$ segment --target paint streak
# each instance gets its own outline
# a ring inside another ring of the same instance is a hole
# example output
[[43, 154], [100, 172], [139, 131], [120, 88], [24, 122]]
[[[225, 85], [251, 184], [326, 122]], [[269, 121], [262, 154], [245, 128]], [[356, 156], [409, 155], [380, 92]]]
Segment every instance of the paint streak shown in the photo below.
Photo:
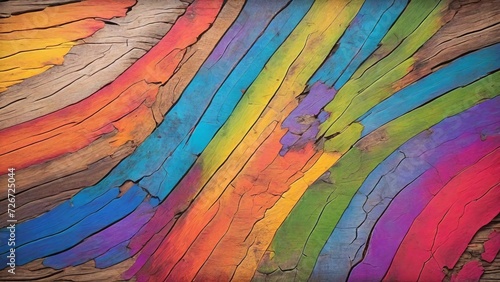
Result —
[[451, 279], [452, 282], [469, 281], [480, 281], [480, 278], [484, 272], [484, 269], [479, 261], [471, 261], [467, 263], [463, 266], [463, 267], [458, 274], [453, 275]]

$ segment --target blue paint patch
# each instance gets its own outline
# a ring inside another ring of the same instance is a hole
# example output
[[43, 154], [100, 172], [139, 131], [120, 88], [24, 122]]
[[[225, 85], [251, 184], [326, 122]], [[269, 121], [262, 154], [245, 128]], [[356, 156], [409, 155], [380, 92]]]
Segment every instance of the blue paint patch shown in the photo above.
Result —
[[456, 88], [465, 86], [499, 69], [500, 65], [500, 44], [496, 44], [465, 55], [455, 60], [448, 65], [397, 92], [393, 95], [375, 106], [359, 119], [364, 128], [362, 132], [363, 137], [390, 121]]

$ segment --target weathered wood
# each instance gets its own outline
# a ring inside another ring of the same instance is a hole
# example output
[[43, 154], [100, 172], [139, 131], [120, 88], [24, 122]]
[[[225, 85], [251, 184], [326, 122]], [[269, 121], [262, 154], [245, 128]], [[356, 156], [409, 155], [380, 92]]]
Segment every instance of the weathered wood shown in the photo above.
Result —
[[495, 260], [491, 261], [485, 261], [482, 257], [486, 250], [485, 246], [489, 240], [489, 236], [493, 233], [497, 233], [500, 228], [500, 217], [496, 216], [491, 222], [481, 228], [474, 236], [469, 243], [467, 247], [461, 255], [458, 261], [453, 268], [444, 268], [443, 271], [447, 276], [442, 280], [446, 282], [451, 280], [453, 276], [459, 275], [464, 266], [465, 265], [470, 262], [479, 262], [484, 271], [480, 281], [493, 281], [498, 280], [498, 267], [500, 264], [499, 256], [497, 253]]
[[[34, 75], [42, 73], [53, 66], [62, 64], [63, 58], [76, 43], [76, 41], [87, 37], [104, 27], [104, 20], [119, 16], [125, 16], [127, 9], [136, 3], [136, 0], [102, 2], [94, 0], [71, 3], [63, 5], [48, 7], [41, 11], [21, 14], [0, 20], [0, 61], [2, 66], [0, 74], [0, 92], [5, 91], [8, 87]], [[19, 95], [10, 95], [14, 100], [6, 99], [12, 102], [18, 102], [22, 100]], [[2, 94], [2, 107], [10, 103], [4, 103], [6, 97]], [[24, 91], [24, 96], [31, 94]], [[9, 109], [6, 113], [13, 110]], [[0, 127], [4, 128], [6, 124]]]
[[[283, 263], [282, 269], [291, 269], [294, 265], [293, 261], [298, 262], [296, 268], [303, 270], [298, 274], [308, 278], [321, 249], [336, 225], [352, 197], [375, 166], [387, 157], [397, 148], [410, 138], [446, 118], [469, 108], [482, 100], [481, 96], [471, 97], [467, 103], [464, 99], [464, 93], [479, 93], [484, 94], [489, 89], [491, 97], [496, 95], [490, 85], [496, 79], [492, 75], [479, 82], [457, 90], [407, 114], [391, 122], [368, 135], [355, 144], [351, 149], [343, 144], [335, 144], [339, 147], [336, 151], [344, 153], [338, 163], [331, 168], [328, 182], [318, 181], [312, 185], [291, 212], [287, 219], [278, 230], [274, 239], [277, 243], [272, 245], [268, 251], [274, 252], [274, 260]], [[303, 231], [296, 234], [287, 241], [288, 235], [293, 233], [300, 225]], [[292, 249], [293, 242], [306, 242], [303, 247], [295, 245]], [[342, 137], [342, 134], [329, 141]], [[411, 127], [407, 126], [412, 119]], [[417, 118], [421, 115], [426, 118]], [[344, 132], [348, 137], [349, 132]], [[449, 105], [455, 105], [455, 109]], [[318, 208], [318, 202], [322, 204]], [[458, 105], [459, 100], [462, 104]]]
[[[450, 6], [450, 10], [457, 10], [452, 19], [447, 23], [429, 40], [414, 55], [416, 62], [413, 66], [411, 71], [394, 86], [395, 90], [410, 84], [441, 67], [447, 63], [473, 50], [476, 50], [494, 44], [500, 36], [500, 27], [497, 16], [500, 12], [500, 1], [495, 0], [493, 1], [467, 1], [453, 2]], [[478, 15], [482, 18], [478, 22]]]
[[[418, 214], [426, 203], [425, 199], [432, 197], [431, 191], [438, 191], [440, 186], [456, 174], [497, 147], [497, 136], [484, 136], [479, 132], [491, 132], [496, 126], [489, 123], [498, 116], [494, 101], [489, 101], [467, 111], [467, 115], [458, 115], [414, 137], [396, 150], [373, 170], [363, 183], [349, 205], [319, 256], [311, 279], [316, 280], [331, 278], [346, 280], [351, 267], [363, 259], [362, 263], [356, 266], [351, 274], [353, 280], [360, 279], [381, 279], [382, 268], [374, 267], [392, 258], [391, 251], [395, 249], [412, 221], [408, 216]], [[370, 238], [370, 247], [366, 247], [367, 238]], [[413, 204], [408, 206], [409, 201]]]
[[56, 66], [40, 75], [26, 80], [18, 85], [11, 87], [0, 96], [0, 129], [39, 117], [64, 108], [88, 97], [117, 78], [122, 73], [147, 52], [168, 32], [175, 21], [185, 10], [186, 4], [178, 0], [160, 1], [147, 0], [137, 2], [127, 14], [127, 16], [106, 21], [102, 29], [86, 39], [75, 42], [76, 44], [64, 58], [64, 64]]
[[453, 275], [451, 281], [479, 281], [484, 272], [484, 269], [481, 264], [477, 261], [470, 261], [465, 264], [461, 270], [457, 275]]
[[41, 0], [37, 1], [29, 0], [9, 0], [0, 2], [0, 10], [2, 11], [0, 14], [0, 18], [9, 17], [15, 15], [42, 10], [50, 6], [62, 5], [75, 2], [79, 2], [82, 0]]
[[[236, 16], [243, 3], [232, 1], [225, 6], [211, 29], [206, 32], [187, 52], [176, 73], [165, 85], [160, 87], [159, 96], [153, 106], [153, 111], [157, 116], [145, 119], [133, 114], [130, 119], [122, 118], [119, 124], [126, 126], [134, 124], [142, 125], [134, 129], [133, 134], [129, 135], [126, 141], [119, 141], [122, 134], [116, 130], [104, 135], [86, 147], [76, 152], [64, 155], [54, 160], [18, 171], [19, 175], [19, 188], [26, 194], [18, 200], [21, 207], [18, 211], [18, 216], [22, 220], [36, 216], [45, 212], [60, 202], [65, 200], [82, 188], [93, 185], [110, 171], [120, 161], [131, 153], [146, 137], [154, 128], [155, 122], [160, 122], [164, 114], [178, 97], [198, 68], [211, 50], [210, 46], [214, 46], [219, 38]], [[2, 210], [0, 219], [6, 218], [6, 213]], [[6, 180], [7, 176], [2, 174], [0, 181]], [[71, 193], [61, 193], [61, 192], [71, 190]], [[0, 202], [6, 204], [6, 198]], [[33, 199], [41, 199], [34, 203]], [[120, 146], [116, 147], [117, 140]]]
[[448, 7], [446, 1], [411, 1], [398, 19], [380, 42], [380, 46], [358, 69], [353, 75], [352, 79], [343, 86], [336, 95], [334, 100], [323, 109], [331, 114], [329, 118], [320, 128], [320, 135], [331, 136], [336, 134], [365, 113], [372, 107], [390, 96], [394, 93], [392, 85], [407, 73], [413, 61], [412, 54], [439, 30], [442, 25], [441, 17]]
[[363, 125], [362, 136], [365, 136], [377, 128], [390, 121], [454, 89], [463, 87], [499, 69], [500, 65], [500, 44], [496, 44], [465, 55], [444, 67], [421, 79], [417, 82], [395, 93], [390, 97], [375, 106], [357, 120]]
[[[91, 0], [56, 3], [50, 0], [26, 7], [23, 0], [12, 6], [15, 14], [0, 19], [0, 55], [0, 77], [8, 89], [0, 95], [0, 171], [0, 183], [16, 183], [16, 212], [0, 210], [0, 226], [16, 218], [16, 280], [27, 280], [250, 281], [468, 280], [500, 278], [498, 222], [500, 191], [498, 181], [500, 139], [498, 129], [500, 59], [497, 0], [439, 0], [423, 1], [387, 0], [317, 1], [285, 0], [275, 1]], [[11, 280], [13, 268], [7, 264], [12, 245], [0, 244], [0, 280]], [[8, 205], [14, 199], [1, 184], [0, 205]], [[0, 229], [1, 243], [12, 237], [12, 226]], [[16, 167], [16, 175], [4, 173], [8, 167]], [[18, 59], [29, 55], [31, 60]]]
[[487, 262], [492, 263], [495, 258], [496, 257], [500, 250], [500, 232], [494, 230], [489, 234], [487, 242], [484, 243], [484, 251], [481, 256], [481, 259], [486, 261]]
[[[300, 29], [296, 28], [290, 37], [303, 44], [297, 44], [285, 42], [275, 55], [279, 54], [276, 60], [271, 60], [258, 78], [248, 90], [244, 97], [253, 102], [249, 104], [245, 103], [235, 109], [235, 113], [243, 113], [246, 117], [238, 124], [231, 117], [215, 138], [217, 142], [215, 146], [210, 146], [202, 153], [201, 158], [207, 158], [202, 162], [205, 169], [214, 170], [218, 167], [225, 155], [229, 155], [235, 146], [236, 141], [243, 137], [248, 129], [243, 128], [241, 122], [250, 128], [263, 107], [270, 99], [273, 111], [269, 111], [255, 126], [256, 131], [251, 131], [250, 136], [254, 138], [258, 138], [262, 130], [277, 119], [284, 117], [291, 109], [287, 105], [287, 101], [295, 101], [295, 96], [303, 89], [305, 82], [312, 74], [313, 67], [311, 60], [318, 66], [320, 61], [313, 57], [313, 53], [317, 56], [319, 51], [326, 57], [330, 47], [314, 40], [315, 35], [308, 38], [307, 34], [313, 30], [324, 30], [323, 38], [336, 38], [340, 37], [342, 30], [332, 28], [337, 25], [326, 22], [314, 20], [315, 15], [327, 7], [322, 5], [330, 5], [333, 11], [338, 6], [342, 7], [344, 3], [321, 3], [317, 2], [311, 9], [299, 25]], [[166, 266], [175, 265], [179, 258], [175, 258], [173, 254], [183, 255], [182, 249], [187, 247], [189, 243], [187, 236], [193, 239], [193, 234], [186, 234], [188, 225], [178, 230], [173, 230], [168, 236], [169, 240], [161, 248], [162, 252], [167, 252], [171, 254], [162, 261], [162, 269], [168, 274]], [[231, 276], [235, 269], [234, 265], [225, 265], [205, 264], [208, 268], [197, 273], [189, 271], [200, 279], [207, 279], [207, 275], [224, 279]], [[217, 187], [217, 194], [209, 192], [210, 201], [205, 197], [200, 197], [206, 199], [198, 204], [193, 204], [193, 213], [183, 214], [180, 219], [185, 222], [192, 222], [189, 218], [198, 214], [194, 210], [203, 210], [212, 206], [217, 207], [217, 196], [223, 193], [232, 198], [238, 194], [230, 196], [232, 189], [225, 191]], [[230, 231], [224, 241], [231, 245], [231, 249], [235, 250], [233, 254], [235, 258], [243, 258], [246, 251], [245, 247], [240, 245], [236, 250], [230, 239], [233, 232], [249, 232], [253, 223], [261, 217], [257, 214], [248, 217], [249, 222], [246, 228], [242, 229], [233, 228], [234, 231]], [[342, 23], [344, 19], [351, 19], [361, 4], [357, 2], [347, 6], [344, 10], [338, 9], [340, 16], [330, 20], [335, 22]], [[278, 138], [281, 132], [277, 131], [273, 137], [268, 138], [273, 141], [265, 145], [267, 149], [259, 148], [265, 152], [273, 152], [281, 146]], [[264, 213], [266, 205], [271, 205], [278, 197], [274, 195], [263, 195], [264, 197], [256, 203], [264, 205], [261, 209], [255, 208], [260, 213]], [[210, 216], [215, 214], [213, 209], [202, 222], [197, 223], [198, 230], [203, 229]], [[214, 260], [219, 260], [224, 248], [222, 242], [218, 251], [211, 254]], [[238, 210], [241, 214], [237, 218], [247, 218], [246, 213], [252, 210], [243, 208]], [[235, 274], [235, 279], [245, 279], [250, 273]], [[275, 174], [263, 173], [264, 177], [262, 185], [266, 185], [267, 178]], [[245, 200], [247, 208], [252, 202], [252, 198], [249, 194]], [[139, 274], [144, 277], [150, 268], [143, 268]], [[255, 163], [264, 156], [272, 156], [272, 154], [259, 154]], [[299, 70], [302, 66], [307, 66], [303, 72], [293, 72], [294, 68]], [[284, 189], [286, 185], [276, 187], [276, 193]], [[271, 95], [276, 89], [280, 89], [273, 100]], [[302, 160], [295, 165], [300, 168], [304, 166]], [[206, 178], [202, 175], [202, 179], [196, 181], [203, 184]], [[197, 264], [202, 263], [199, 259], [193, 256]], [[287, 45], [295, 46], [289, 52]], [[301, 49], [305, 48], [315, 52], [306, 52]], [[154, 264], [152, 268], [160, 267], [160, 264]], [[174, 271], [173, 277], [177, 277], [178, 271]], [[282, 160], [277, 160], [277, 166], [281, 162], [287, 162]], [[315, 25], [305, 24], [314, 21]], [[307, 163], [308, 158], [306, 153], [304, 157]], [[308, 44], [309, 40], [317, 44]], [[238, 188], [244, 191], [246, 186]], [[276, 109], [284, 109], [282, 113]], [[258, 190], [264, 188], [260, 184]], [[227, 135], [237, 136], [236, 139]], [[222, 224], [230, 223], [223, 220]], [[214, 245], [218, 240], [211, 241]], [[157, 257], [163, 257], [160, 252]], [[238, 169], [231, 173], [238, 173]], [[348, 25], [342, 25], [343, 29]], [[281, 86], [281, 80], [285, 81]], [[215, 147], [219, 153], [215, 153]], [[214, 229], [220, 230], [214, 225]], [[172, 247], [176, 250], [174, 254]], [[286, 66], [282, 62], [287, 62]], [[266, 201], [266, 197], [271, 198]]]
[[[81, 218], [80, 222], [71, 216], [66, 217], [67, 222], [51, 221], [49, 216], [38, 217], [39, 220], [29, 222], [36, 226], [43, 226], [47, 232], [45, 233], [32, 233], [28, 232], [29, 228], [27, 224], [20, 224], [17, 228], [20, 234], [27, 234], [18, 241], [16, 252], [18, 256], [17, 264], [21, 266], [36, 259], [58, 253], [71, 247], [81, 242], [87, 237], [124, 217], [137, 208], [147, 195], [139, 186], [133, 186], [130, 190], [121, 197], [113, 199], [107, 203], [92, 203], [92, 205], [87, 205], [81, 206]], [[57, 217], [57, 212], [64, 212], [56, 208], [45, 215], [53, 215]], [[7, 251], [1, 254], [6, 259], [0, 258], [5, 265], [7, 261]], [[89, 209], [98, 209], [96, 212], [89, 211]], [[56, 233], [58, 228], [60, 232]]]
[[[43, 265], [42, 260], [37, 260], [17, 269], [16, 275], [9, 277], [9, 281], [24, 281], [28, 280], [45, 281], [51, 282], [52, 281], [82, 281], [95, 282], [100, 281], [104, 282], [111, 281], [124, 281], [121, 277], [121, 273], [122, 273], [131, 266], [132, 261], [127, 261], [115, 265], [106, 269], [99, 269], [95, 267], [95, 263], [92, 261], [86, 263], [75, 267], [70, 266], [61, 270], [57, 270]], [[132, 279], [128, 281], [136, 281]]]
[[[416, 219], [402, 242], [384, 279], [420, 279], [427, 280], [437, 278], [444, 278], [442, 266], [453, 267], [470, 240], [478, 229], [492, 220], [500, 211], [496, 200], [500, 197], [500, 189], [498, 189], [494, 175], [499, 175], [495, 165], [499, 159], [499, 152], [495, 151], [485, 157], [476, 164], [465, 170], [447, 184], [443, 188]], [[415, 268], [403, 271], [400, 267], [402, 263], [415, 265]], [[429, 259], [435, 260], [433, 264], [423, 263]], [[450, 196], [455, 201], [449, 201]], [[477, 180], [471, 176], [478, 176]]]

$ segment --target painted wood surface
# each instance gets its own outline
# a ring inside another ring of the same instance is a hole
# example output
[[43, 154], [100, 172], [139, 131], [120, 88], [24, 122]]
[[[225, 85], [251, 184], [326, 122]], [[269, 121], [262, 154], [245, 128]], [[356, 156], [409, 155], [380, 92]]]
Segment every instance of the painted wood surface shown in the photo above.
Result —
[[[500, 0], [413, 0], [279, 0], [107, 1], [89, 0], [1, 1], [0, 6], [0, 181], [0, 207], [0, 250], [0, 280], [91, 281], [489, 281], [500, 279], [500, 177]], [[15, 168], [15, 214], [6, 210], [12, 196], [8, 196], [9, 168]], [[8, 219], [15, 219], [15, 276], [9, 271], [11, 226]]]

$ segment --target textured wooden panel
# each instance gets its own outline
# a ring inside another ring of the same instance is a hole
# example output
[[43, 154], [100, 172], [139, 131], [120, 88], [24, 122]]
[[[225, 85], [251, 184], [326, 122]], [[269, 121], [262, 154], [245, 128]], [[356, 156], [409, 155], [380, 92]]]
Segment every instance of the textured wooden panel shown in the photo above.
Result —
[[[0, 184], [12, 181], [6, 169], [16, 168], [16, 276], [9, 272], [11, 221], [6, 209], [0, 211], [0, 263], [5, 266], [0, 275], [1, 280], [140, 281], [469, 281], [500, 279], [498, 220], [499, 211], [500, 81], [500, 2], [496, 0], [470, 1], [345, 0], [333, 1], [286, 0], [208, 1], [34, 1], [2, 2], [4, 9], [0, 23], [2, 65], [0, 110]], [[7, 185], [1, 185], [0, 206], [8, 206]]]

